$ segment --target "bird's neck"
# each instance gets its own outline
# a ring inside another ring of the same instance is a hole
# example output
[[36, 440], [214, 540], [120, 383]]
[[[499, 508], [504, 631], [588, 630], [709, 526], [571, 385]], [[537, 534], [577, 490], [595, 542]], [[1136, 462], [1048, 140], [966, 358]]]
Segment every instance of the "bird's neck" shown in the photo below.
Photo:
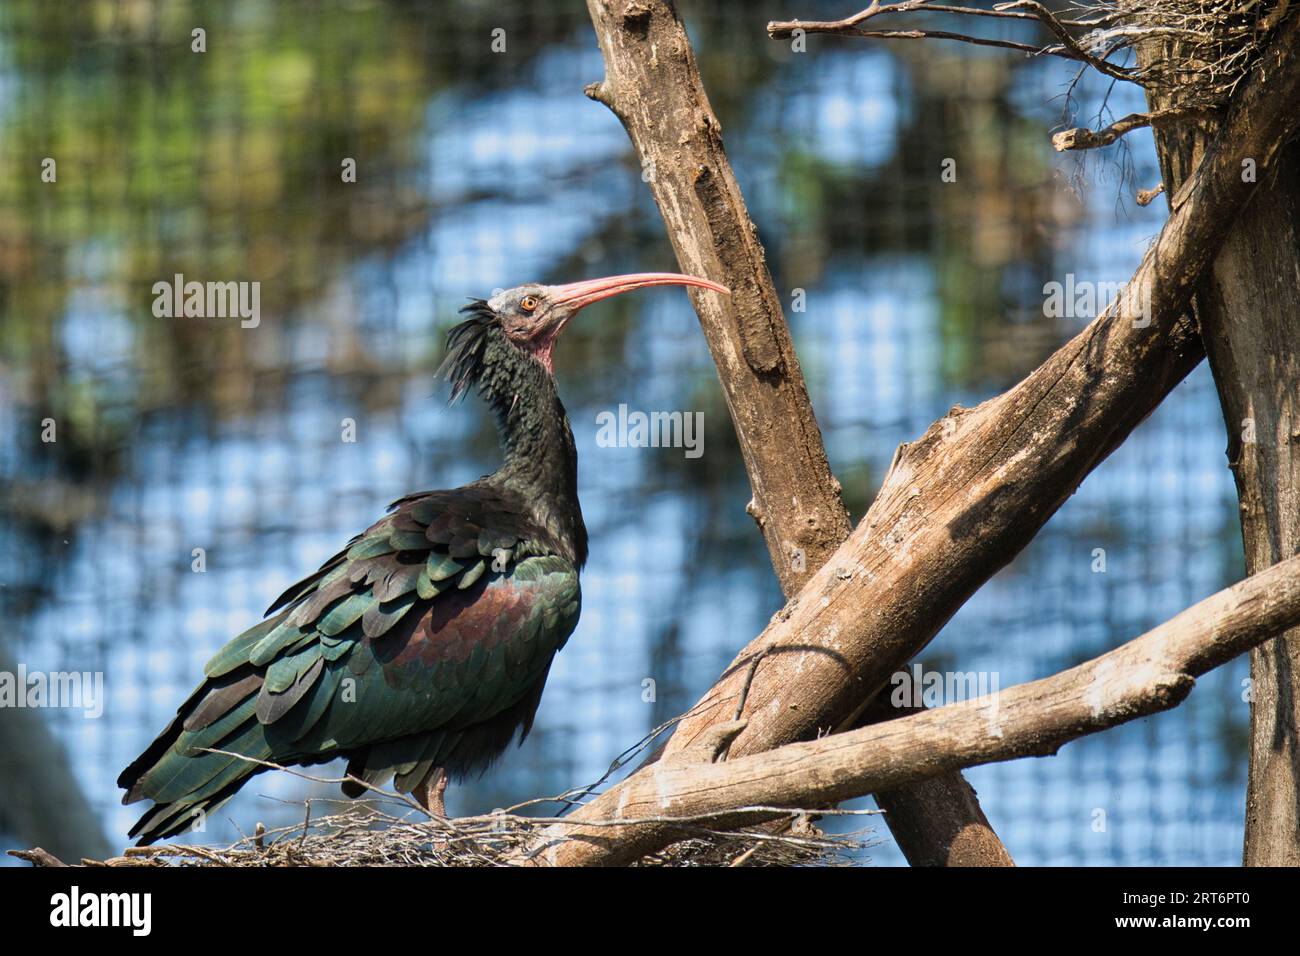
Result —
[[503, 466], [492, 476], [496, 481], [526, 497], [535, 519], [568, 553], [563, 555], [580, 567], [586, 560], [587, 538], [577, 494], [577, 462], [576, 447], [566, 411], [559, 398], [553, 377], [534, 359], [503, 343], [488, 343], [486, 367], [479, 382], [481, 392], [494, 411], [504, 454]]

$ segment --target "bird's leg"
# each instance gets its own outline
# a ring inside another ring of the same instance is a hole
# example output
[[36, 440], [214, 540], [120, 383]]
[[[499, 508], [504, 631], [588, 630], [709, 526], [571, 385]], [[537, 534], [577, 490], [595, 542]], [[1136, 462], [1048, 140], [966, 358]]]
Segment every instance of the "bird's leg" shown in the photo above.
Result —
[[443, 819], [447, 818], [444, 795], [448, 784], [447, 774], [442, 767], [434, 767], [414, 789], [413, 794], [420, 805], [433, 816]]

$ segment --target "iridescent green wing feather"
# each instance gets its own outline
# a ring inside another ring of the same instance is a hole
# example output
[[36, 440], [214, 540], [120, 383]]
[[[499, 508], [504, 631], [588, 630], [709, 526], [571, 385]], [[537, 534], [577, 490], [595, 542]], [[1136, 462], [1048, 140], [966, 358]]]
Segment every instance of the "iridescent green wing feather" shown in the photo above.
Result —
[[152, 797], [158, 805], [133, 830], [146, 842], [189, 828], [194, 810], [210, 811], [265, 764], [312, 763], [347, 754], [352, 772], [372, 782], [396, 773], [398, 786], [409, 790], [433, 766], [459, 775], [484, 767], [521, 727], [526, 734], [551, 660], [577, 624], [580, 601], [577, 570], [530, 520], [519, 498], [484, 483], [451, 492], [432, 492], [400, 500], [391, 512], [274, 603], [271, 616], [224, 646], [205, 667], [206, 680], [181, 707], [175, 721], [118, 780], [128, 791], [124, 802]]

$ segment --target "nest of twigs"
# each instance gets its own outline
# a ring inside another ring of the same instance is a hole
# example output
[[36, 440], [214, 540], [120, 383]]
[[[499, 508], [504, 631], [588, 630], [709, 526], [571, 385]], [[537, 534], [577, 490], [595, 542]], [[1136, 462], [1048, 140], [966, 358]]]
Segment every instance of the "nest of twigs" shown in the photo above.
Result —
[[[562, 839], [565, 817], [531, 817], [506, 811], [453, 819], [426, 818], [392, 812], [379, 803], [350, 804], [348, 810], [312, 819], [310, 803], [303, 823], [274, 830], [262, 829], [226, 847], [172, 844], [125, 850], [122, 855], [105, 860], [81, 860], [82, 865], [118, 867], [268, 867], [391, 866], [484, 867], [520, 865], [544, 849], [548, 839]], [[697, 823], [685, 828], [686, 838], [663, 851], [641, 858], [637, 866], [780, 866], [849, 864], [853, 853], [868, 845], [859, 835], [833, 836], [823, 833], [806, 815], [800, 814], [780, 823], [739, 831], [712, 831]], [[65, 865], [48, 853], [40, 849], [10, 853], [41, 867]]]
[[1215, 109], [1226, 103], [1263, 49], [1271, 32], [1287, 17], [1295, 14], [1290, 0], [1111, 0], [1081, 7], [1086, 21], [1093, 21], [1090, 29], [1079, 38], [1079, 45], [1090, 54], [1109, 63], [1121, 63], [1124, 53], [1146, 44], [1143, 64], [1123, 67], [1125, 77], [1167, 98], [1169, 105], [1189, 109]]
[[[536, 798], [486, 815], [446, 818], [437, 816], [410, 797], [353, 777], [322, 777], [275, 763], [234, 754], [229, 755], [318, 784], [335, 785], [351, 780], [369, 791], [369, 799], [314, 798], [303, 801], [303, 822], [269, 831], [259, 822], [252, 835], [224, 847], [176, 844], [129, 848], [107, 860], [81, 859], [80, 865], [118, 867], [161, 866], [200, 867], [393, 866], [480, 867], [527, 865], [563, 839], [572, 825], [599, 826], [599, 821], [577, 821], [565, 816], [531, 815], [542, 807], [560, 807], [563, 813], [582, 806], [596, 791], [679, 719], [675, 718], [656, 728], [618, 756], [598, 782], [551, 797]], [[854, 854], [870, 846], [866, 830], [829, 836], [814, 824], [823, 816], [859, 817], [879, 811], [837, 809], [809, 810], [758, 806], [730, 809], [725, 815], [734, 819], [737, 812], [754, 813], [755, 827], [723, 829], [712, 826], [718, 815], [609, 821], [609, 827], [650, 822], [670, 825], [680, 831], [680, 838], [662, 851], [645, 855], [633, 864], [639, 866], [776, 866], [852, 864]], [[68, 865], [45, 850], [38, 848], [8, 853], [40, 867]], [[322, 805], [333, 812], [317, 814]]]
[[[524, 864], [549, 838], [562, 836], [562, 818], [523, 817], [505, 813], [450, 819], [415, 819], [395, 816], [376, 806], [366, 806], [276, 830], [260, 831], [226, 847], [178, 844], [131, 848], [108, 860], [81, 860], [85, 866], [514, 866]], [[829, 836], [801, 816], [792, 825], [722, 833], [692, 826], [695, 835], [638, 861], [636, 866], [819, 866], [851, 864], [853, 852], [868, 845], [856, 836]], [[41, 849], [9, 852], [40, 867], [65, 865]]]

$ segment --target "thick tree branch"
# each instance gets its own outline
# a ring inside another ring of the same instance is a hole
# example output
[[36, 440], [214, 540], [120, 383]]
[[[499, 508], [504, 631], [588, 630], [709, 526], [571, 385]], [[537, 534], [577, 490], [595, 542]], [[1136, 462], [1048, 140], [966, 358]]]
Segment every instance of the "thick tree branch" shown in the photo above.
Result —
[[689, 42], [671, 6], [660, 0], [590, 0], [589, 8], [607, 65], [606, 80], [587, 89], [588, 95], [608, 106], [626, 127], [666, 224], [668, 235], [683, 272], [724, 280], [731, 290], [729, 297], [691, 295], [720, 377], [753, 489], [750, 511], [764, 534], [782, 588], [796, 591], [847, 536], [852, 527], [830, 469], [800, 367], [755, 228], [722, 147], [720, 127], [701, 84]]
[[733, 292], [729, 297], [692, 297], [718, 372], [755, 494], [748, 510], [763, 531], [781, 587], [795, 592], [848, 536], [852, 525], [827, 460], [822, 438], [761, 243], [723, 149], [721, 128], [703, 88], [688, 39], [670, 4], [647, 0], [590, 0], [589, 7], [606, 62], [606, 79], [587, 88], [588, 95], [609, 107], [628, 130], [683, 271], [724, 280]]
[[[1300, 123], [1292, 104], [1300, 97], [1300, 17], [1281, 28], [1245, 82], [1213, 146], [1171, 200], [1172, 215], [1121, 295], [1104, 313], [1012, 390], [971, 410], [955, 408], [916, 442], [902, 447], [876, 501], [853, 534], [766, 629], [744, 651], [671, 737], [666, 754], [685, 748], [712, 724], [731, 719], [750, 659], [761, 653], [744, 711], [749, 724], [731, 745], [731, 759], [814, 737], [852, 721], [895, 670], [921, 650], [968, 597], [1022, 548], [1081, 482], [1203, 357], [1202, 344], [1187, 311], [1191, 292], [1256, 187], [1242, 175], [1243, 160], [1251, 160], [1265, 180], [1278, 151]], [[620, 839], [596, 844], [574, 840], [558, 846], [548, 860], [569, 864], [618, 862], [648, 844], [642, 833], [625, 832]], [[647, 767], [578, 812], [579, 818], [600, 819], [619, 807], [624, 797], [657, 771]], [[601, 26], [602, 44], [614, 43]]]
[[[757, 234], [721, 142], [720, 127], [707, 100], [686, 32], [669, 3], [592, 1], [589, 7], [607, 65], [606, 79], [587, 91], [621, 118], [637, 151], [683, 272], [717, 277], [733, 290], [729, 299], [697, 297], [697, 310], [719, 374], [754, 491], [749, 509], [764, 534], [783, 593], [791, 598], [850, 535], [851, 524], [829, 465], [788, 327]], [[912, 862], [946, 862], [956, 865], [1011, 865], [1011, 858], [986, 820], [970, 787], [957, 775], [928, 784], [923, 804], [905, 790], [888, 796], [899, 819], [908, 818], [907, 832], [895, 832], [900, 846]], [[937, 819], [934, 827], [924, 825], [931, 812]]]
[[815, 810], [870, 793], [917, 783], [960, 768], [1030, 756], [1052, 755], [1068, 741], [1175, 707], [1191, 692], [1197, 677], [1300, 622], [1300, 557], [1295, 557], [1216, 594], [1117, 649], [1061, 673], [991, 695], [852, 731], [723, 762], [712, 761], [722, 724], [711, 729], [707, 745], [697, 746], [630, 779], [614, 800], [598, 799], [603, 825], [575, 831], [569, 826], [554, 826], [536, 853], [557, 863], [576, 840], [590, 849], [589, 859], [608, 863], [631, 859], [671, 838], [676, 827], [670, 821], [611, 829], [609, 823], [622, 819], [695, 818], [712, 813], [711, 825], [724, 829], [781, 816], [772, 807]]

